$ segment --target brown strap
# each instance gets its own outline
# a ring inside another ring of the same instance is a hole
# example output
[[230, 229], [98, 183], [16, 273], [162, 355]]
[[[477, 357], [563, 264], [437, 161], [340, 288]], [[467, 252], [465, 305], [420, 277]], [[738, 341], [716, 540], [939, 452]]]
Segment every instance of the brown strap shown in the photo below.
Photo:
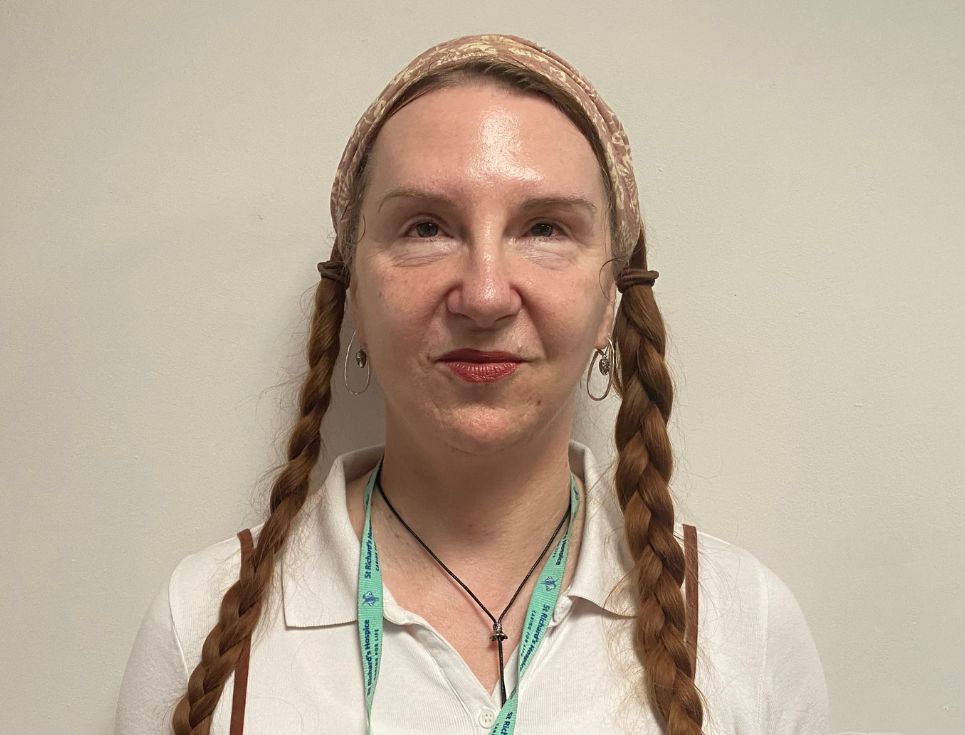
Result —
[[699, 610], [698, 597], [698, 553], [697, 532], [694, 526], [685, 523], [683, 527], [684, 534], [685, 562], [686, 631], [686, 642], [693, 672], [696, 674], [698, 625], [698, 614]]
[[[250, 638], [246, 638], [242, 644], [242, 651], [235, 668], [230, 725], [230, 735], [243, 735], [249, 667], [250, 651]], [[253, 552], [253, 539], [250, 529], [244, 529], [237, 534], [241, 544], [241, 566], [242, 570], [250, 563]]]

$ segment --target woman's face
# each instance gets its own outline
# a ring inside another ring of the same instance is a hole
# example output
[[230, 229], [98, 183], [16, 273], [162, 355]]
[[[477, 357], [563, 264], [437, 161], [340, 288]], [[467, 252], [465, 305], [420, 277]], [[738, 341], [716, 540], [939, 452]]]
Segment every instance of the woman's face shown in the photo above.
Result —
[[595, 346], [604, 346], [612, 325], [614, 290], [608, 266], [607, 206], [598, 162], [587, 140], [564, 114], [543, 97], [516, 93], [489, 82], [474, 82], [428, 92], [402, 108], [384, 124], [371, 152], [353, 271], [350, 302], [358, 332], [385, 395], [389, 433], [403, 431], [413, 440], [444, 444], [473, 454], [507, 448], [548, 431], [569, 431], [577, 388]]

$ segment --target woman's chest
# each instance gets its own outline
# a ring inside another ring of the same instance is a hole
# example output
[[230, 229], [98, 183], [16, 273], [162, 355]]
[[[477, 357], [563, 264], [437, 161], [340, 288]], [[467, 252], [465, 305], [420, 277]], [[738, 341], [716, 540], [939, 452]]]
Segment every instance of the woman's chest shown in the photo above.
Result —
[[[628, 630], [608, 625], [601, 616], [579, 617], [551, 627], [519, 686], [517, 735], [566, 735], [570, 733], [660, 733], [643, 700], [642, 685], [633, 660]], [[245, 713], [246, 732], [262, 735], [365, 735], [367, 722], [357, 624], [353, 623], [315, 628], [274, 630], [255, 642], [251, 656]], [[456, 650], [432, 627], [412, 622], [398, 624], [387, 621], [379, 676], [372, 707], [372, 731], [375, 735], [476, 733], [488, 735], [499, 712], [499, 697], [485, 688]], [[211, 732], [228, 735], [233, 683], [229, 680]], [[754, 733], [731, 724], [725, 728], [704, 729], [708, 733]], [[517, 681], [512, 676], [508, 683], [511, 690]], [[515, 668], [515, 656], [508, 663]]]
[[[445, 579], [441, 584], [412, 586], [396, 579], [392, 588], [394, 601], [410, 615], [419, 620], [410, 625], [424, 630], [412, 633], [423, 639], [423, 643], [435, 652], [435, 658], [448, 658], [454, 654], [455, 661], [445, 661], [448, 666], [458, 669], [460, 661], [472, 674], [483, 689], [488, 692], [499, 691], [501, 670], [505, 680], [514, 678], [506, 671], [511, 655], [519, 647], [527, 611], [527, 603], [532, 590], [532, 584], [525, 584], [514, 597], [513, 590], [481, 590], [476, 600], [466, 591]], [[442, 643], [448, 644], [449, 652]]]

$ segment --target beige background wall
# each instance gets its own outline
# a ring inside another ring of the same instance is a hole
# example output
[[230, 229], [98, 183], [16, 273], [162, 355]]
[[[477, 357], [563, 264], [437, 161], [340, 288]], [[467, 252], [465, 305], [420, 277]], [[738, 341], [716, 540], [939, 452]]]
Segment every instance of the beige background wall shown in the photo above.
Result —
[[[179, 558], [257, 520], [265, 471], [277, 460], [301, 351], [315, 264], [329, 249], [328, 188], [341, 148], [358, 115], [397, 68], [430, 44], [465, 32], [502, 31], [531, 37], [563, 54], [588, 75], [622, 117], [631, 138], [678, 388], [673, 428], [679, 460], [676, 488], [682, 512], [706, 530], [751, 549], [791, 585], [807, 614], [827, 670], [836, 731], [945, 735], [965, 733], [965, 552], [963, 333], [965, 252], [965, 6], [957, 1], [521, 3], [371, 2], [0, 2], [0, 402], [1, 732], [110, 734], [118, 682], [142, 612]], [[378, 438], [377, 395], [355, 403], [338, 394], [333, 450]], [[579, 435], [606, 454], [612, 407], [582, 418]]]

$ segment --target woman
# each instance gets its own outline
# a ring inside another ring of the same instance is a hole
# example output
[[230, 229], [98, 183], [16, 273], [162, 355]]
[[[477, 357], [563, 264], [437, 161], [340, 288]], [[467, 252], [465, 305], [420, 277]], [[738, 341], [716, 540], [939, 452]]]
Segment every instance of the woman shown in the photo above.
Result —
[[[342, 158], [331, 197], [337, 244], [320, 273], [299, 414], [263, 526], [183, 560], [144, 621], [126, 673], [118, 711], [118, 733], [277, 733], [670, 733], [827, 733], [825, 684], [813, 644], [793, 595], [752, 556], [722, 541], [690, 532], [686, 556], [668, 488], [673, 462], [666, 427], [672, 404], [662, 321], [652, 291], [628, 143], [619, 121], [584, 78], [559, 57], [521, 38], [489, 35], [457, 39], [429, 49], [400, 72], [360, 120]], [[350, 392], [363, 391], [374, 372], [385, 395], [386, 445], [338, 456], [323, 487], [310, 493], [309, 475], [320, 454], [320, 430], [334, 373], [341, 368]], [[614, 387], [622, 398], [616, 429], [618, 460], [613, 474], [601, 474], [587, 449], [569, 440], [577, 391], [584, 386], [597, 399]], [[339, 329], [347, 301], [358, 331], [342, 358]]]

